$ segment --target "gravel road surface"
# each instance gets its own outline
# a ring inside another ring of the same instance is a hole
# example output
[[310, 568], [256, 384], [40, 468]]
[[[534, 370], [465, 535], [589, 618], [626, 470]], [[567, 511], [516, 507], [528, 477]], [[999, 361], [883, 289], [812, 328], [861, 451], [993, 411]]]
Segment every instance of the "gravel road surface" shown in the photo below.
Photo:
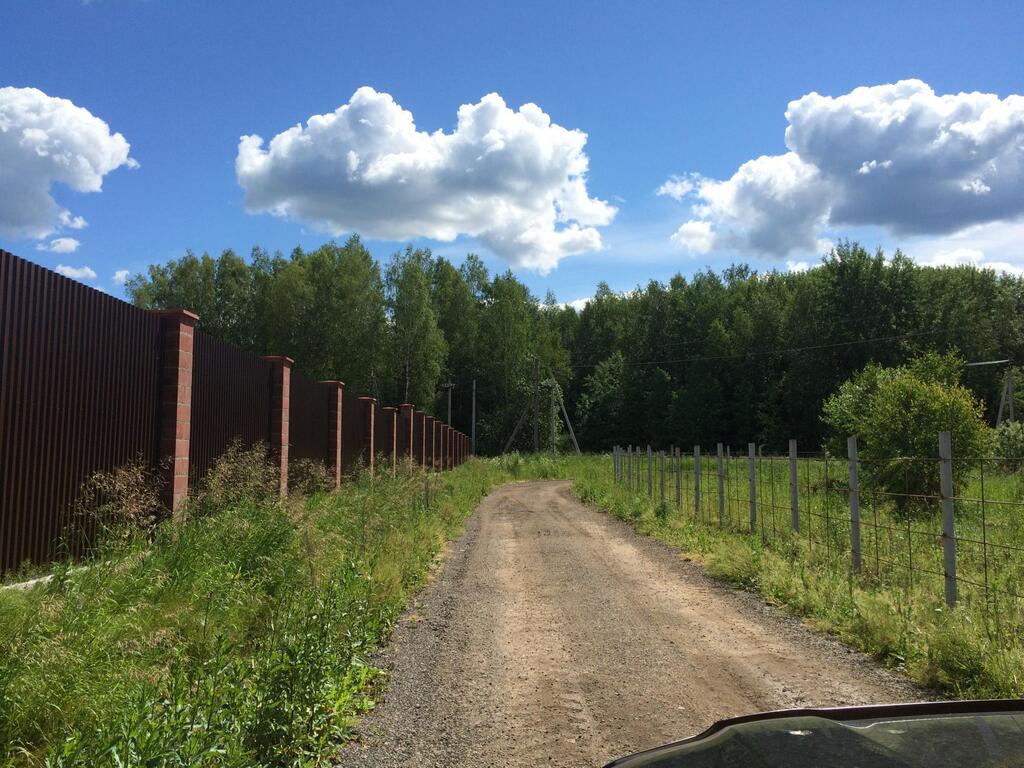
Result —
[[715, 583], [677, 552], [607, 515], [586, 508], [570, 493], [568, 481], [516, 483], [494, 491], [467, 522], [465, 534], [452, 545], [435, 578], [402, 618], [381, 661], [392, 673], [384, 702], [360, 724], [361, 740], [343, 750], [340, 766], [425, 767], [600, 766], [614, 757], [689, 735], [724, 717], [761, 710], [806, 706], [894, 702], [927, 698], [926, 693], [834, 640], [811, 631], [756, 598]]

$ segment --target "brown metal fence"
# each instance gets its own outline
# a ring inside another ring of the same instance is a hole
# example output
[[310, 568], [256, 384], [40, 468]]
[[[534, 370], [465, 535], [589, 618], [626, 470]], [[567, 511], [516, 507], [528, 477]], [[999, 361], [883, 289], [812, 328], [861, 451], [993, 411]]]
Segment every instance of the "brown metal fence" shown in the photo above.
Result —
[[[58, 556], [64, 533], [72, 523], [72, 509], [82, 484], [97, 471], [106, 471], [139, 460], [153, 466], [157, 461], [160, 402], [160, 318], [0, 250], [0, 573], [26, 560], [42, 562]], [[72, 538], [74, 550], [89, 544], [95, 521], [78, 527], [79, 535]]]
[[[185, 312], [157, 313], [145, 311], [0, 250], [0, 575], [24, 565], [83, 555], [94, 539], [98, 516], [85, 513], [82, 486], [91, 476], [137, 462], [162, 477], [167, 505], [175, 510], [190, 486], [194, 488], [233, 441], [244, 447], [266, 444], [277, 458], [285, 493], [289, 458], [323, 461], [339, 482], [332, 451], [341, 439], [341, 471], [348, 474], [368, 464], [369, 402], [350, 392], [342, 395], [342, 431], [330, 417], [339, 387], [311, 381], [291, 370], [289, 358], [260, 358], [194, 329], [195, 316]], [[376, 450], [390, 455], [393, 439], [407, 441], [401, 425], [392, 433], [392, 413], [374, 406]], [[104, 499], [89, 500], [93, 512]]]
[[345, 396], [342, 402], [342, 470], [346, 473], [350, 473], [357, 469], [361, 462], [365, 462], [365, 458], [366, 407], [364, 402], [355, 397]]
[[271, 382], [272, 364], [200, 331], [195, 331], [192, 389], [192, 425], [189, 452], [190, 485], [194, 487], [207, 473], [216, 461], [234, 441], [244, 449], [270, 442]]
[[329, 449], [329, 388], [325, 385], [308, 379], [292, 371], [290, 386], [289, 445], [289, 460], [306, 459], [321, 462], [327, 462]]

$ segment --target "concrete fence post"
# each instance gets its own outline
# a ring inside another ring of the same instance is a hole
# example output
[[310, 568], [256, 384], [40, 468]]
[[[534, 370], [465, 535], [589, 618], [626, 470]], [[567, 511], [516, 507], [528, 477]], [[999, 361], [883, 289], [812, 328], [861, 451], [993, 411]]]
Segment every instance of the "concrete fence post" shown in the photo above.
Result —
[[649, 497], [653, 497], [653, 454], [651, 446], [648, 443], [646, 456], [647, 464], [647, 491]]
[[851, 526], [851, 547], [852, 561], [854, 573], [860, 574], [862, 567], [860, 511], [860, 490], [857, 440], [856, 436], [850, 436], [847, 441], [848, 449], [849, 481], [849, 499]]
[[375, 472], [375, 456], [376, 450], [375, 437], [376, 401], [375, 397], [363, 396], [357, 399], [363, 403], [365, 423], [365, 430], [363, 438], [364, 452], [366, 459], [366, 467], [371, 477], [373, 477]]
[[752, 534], [756, 532], [757, 514], [756, 464], [756, 445], [752, 442], [748, 444], [748, 471], [749, 493], [750, 521], [750, 530]]
[[699, 518], [701, 514], [701, 450], [699, 445], [695, 445], [693, 450], [694, 464], [694, 515]]
[[947, 606], [951, 608], [955, 607], [958, 598], [957, 589], [957, 575], [956, 540], [954, 514], [954, 497], [951, 437], [950, 432], [942, 432], [939, 436], [940, 478], [941, 502], [943, 518], [943, 564], [945, 587], [945, 598]]
[[343, 395], [344, 382], [329, 379], [320, 383], [328, 389], [328, 455], [326, 465], [336, 491], [341, 486], [342, 480], [343, 433]]
[[682, 474], [681, 457], [681, 448], [676, 447], [675, 452], [675, 505], [677, 509], [681, 506], [681, 478]]
[[722, 443], [717, 443], [717, 479], [718, 501], [718, 508], [719, 528], [724, 527], [725, 505], [724, 482], [724, 449]]
[[790, 486], [791, 527], [794, 532], [799, 532], [800, 528], [799, 503], [798, 496], [798, 472], [797, 441], [794, 439], [789, 439], [789, 464]]
[[163, 474], [162, 501], [171, 514], [178, 512], [187, 497], [189, 486], [189, 457], [191, 437], [194, 331], [198, 316], [185, 310], [154, 311], [160, 318], [162, 354], [162, 366], [160, 374], [160, 394], [161, 400], [158, 462]]
[[659, 467], [660, 502], [664, 505], [665, 499], [665, 454], [663, 450], [658, 453]]
[[288, 495], [290, 387], [291, 369], [294, 362], [291, 358], [280, 356], [266, 356], [262, 359], [272, 362], [270, 410], [270, 456], [279, 473], [279, 491], [282, 498]]

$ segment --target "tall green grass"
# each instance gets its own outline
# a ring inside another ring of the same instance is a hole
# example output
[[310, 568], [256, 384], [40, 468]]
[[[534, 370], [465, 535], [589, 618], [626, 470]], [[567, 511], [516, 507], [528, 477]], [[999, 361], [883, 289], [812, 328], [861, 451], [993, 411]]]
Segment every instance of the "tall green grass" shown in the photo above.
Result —
[[[268, 494], [252, 462], [222, 469], [219, 482], [192, 503], [190, 516], [128, 535], [120, 528], [85, 567], [57, 566], [51, 581], [28, 589], [0, 589], [0, 766], [50, 766], [325, 765], [351, 731], [353, 718], [371, 708], [382, 675], [369, 661], [371, 652], [383, 641], [411, 591], [419, 586], [441, 545], [460, 531], [463, 521], [490, 487], [512, 476], [494, 462], [475, 460], [441, 476], [412, 471], [353, 479], [340, 491], [281, 501]], [[239, 484], [253, 493], [231, 492]]]
[[[581, 498], [633, 525], [638, 531], [670, 543], [705, 565], [710, 574], [781, 605], [890, 665], [906, 671], [914, 680], [959, 698], [1024, 696], [1024, 647], [1020, 643], [1021, 606], [1010, 598], [997, 605], [991, 591], [1001, 585], [1019, 589], [1020, 557], [988, 562], [989, 601], [979, 588], [963, 589], [958, 607], [950, 611], [944, 604], [939, 517], [928, 513], [911, 519], [897, 516], [884, 500], [862, 499], [863, 572], [854, 576], [850, 561], [850, 525], [845, 486], [846, 464], [810, 462], [800, 470], [801, 532], [790, 531], [788, 469], [758, 464], [758, 524], [752, 531], [749, 522], [749, 489], [744, 458], [726, 478], [724, 516], [720, 526], [716, 475], [704, 475], [700, 509], [693, 504], [691, 459], [677, 508], [674, 481], [666, 485], [667, 504], [662, 504], [657, 476], [652, 497], [647, 494], [646, 473], [641, 473], [641, 488], [633, 491], [614, 482], [610, 456], [574, 459], [566, 469], [575, 480], [574, 490]], [[1015, 506], [989, 504], [985, 521], [989, 541], [1024, 543], [1024, 521]], [[1021, 476], [992, 476], [987, 479], [987, 499], [1021, 498]], [[958, 535], [980, 539], [981, 511], [967, 501], [958, 505]], [[961, 576], [981, 579], [982, 560], [965, 549], [959, 562]], [[972, 474], [961, 496], [980, 498], [979, 477]]]

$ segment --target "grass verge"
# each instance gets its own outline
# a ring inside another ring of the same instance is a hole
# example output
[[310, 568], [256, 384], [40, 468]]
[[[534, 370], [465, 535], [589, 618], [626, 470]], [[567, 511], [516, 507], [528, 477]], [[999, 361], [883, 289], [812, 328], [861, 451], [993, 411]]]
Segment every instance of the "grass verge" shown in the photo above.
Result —
[[573, 491], [583, 500], [631, 524], [639, 532], [667, 542], [705, 566], [710, 575], [762, 596], [765, 600], [806, 618], [813, 627], [830, 633], [927, 686], [957, 698], [1021, 697], [1024, 693], [1024, 653], [1014, 632], [983, 622], [969, 605], [948, 610], [941, 599], [941, 587], [932, 582], [905, 583], [852, 577], [848, 566], [840, 560], [825, 561], [809, 550], [805, 540], [783, 535], [766, 546], [759, 536], [723, 530], [643, 494], [614, 483], [610, 457], [586, 456], [561, 460], [559, 469], [574, 480]]
[[474, 460], [440, 476], [410, 470], [396, 477], [356, 478], [337, 493], [319, 493], [282, 502], [269, 494], [255, 462], [235, 456], [237, 466], [221, 467], [220, 481], [193, 504], [190, 519], [164, 522], [149, 534], [112, 534], [87, 568], [58, 566], [50, 582], [27, 589], [0, 590], [0, 766], [49, 766], [324, 765], [350, 735], [354, 717], [370, 709], [381, 674], [366, 659], [385, 638], [410, 592], [419, 586], [443, 542], [458, 534], [466, 517], [491, 487], [523, 473], [496, 462]]

